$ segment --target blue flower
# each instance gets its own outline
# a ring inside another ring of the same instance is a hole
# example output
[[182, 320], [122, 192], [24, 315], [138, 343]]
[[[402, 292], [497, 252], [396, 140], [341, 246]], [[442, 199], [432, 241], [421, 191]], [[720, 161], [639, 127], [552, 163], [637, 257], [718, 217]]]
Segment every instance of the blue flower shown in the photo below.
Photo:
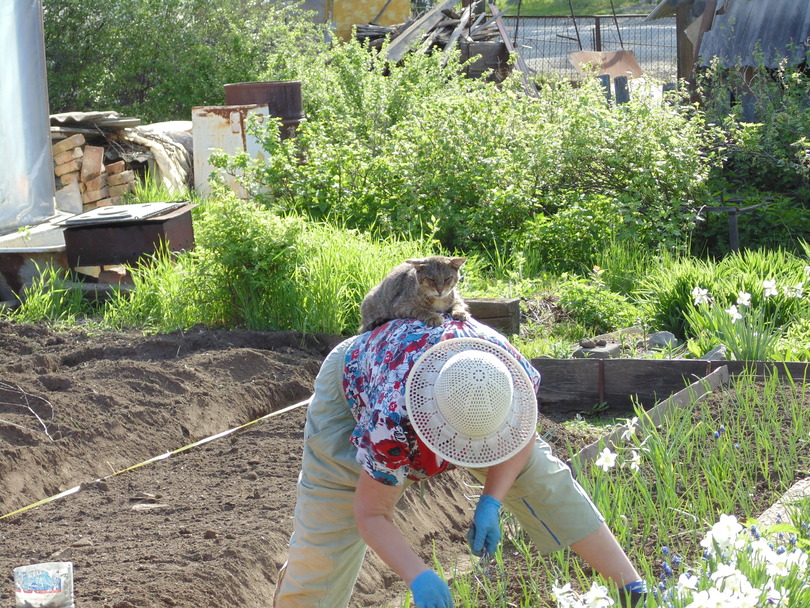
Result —
[[682, 558], [678, 555], [674, 555], [672, 560], [673, 564], [673, 566], [677, 567], [681, 565], [682, 561]]
[[668, 546], [662, 546], [661, 550], [662, 554], [667, 555], [669, 554], [669, 550]]

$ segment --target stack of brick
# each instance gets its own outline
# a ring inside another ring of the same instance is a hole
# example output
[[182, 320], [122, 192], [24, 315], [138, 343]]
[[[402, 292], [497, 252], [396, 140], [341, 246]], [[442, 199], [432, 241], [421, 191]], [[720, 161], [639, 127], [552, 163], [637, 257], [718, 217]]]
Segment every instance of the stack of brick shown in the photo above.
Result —
[[135, 181], [135, 173], [131, 170], [127, 170], [125, 162], [121, 160], [106, 166], [104, 164], [104, 148], [87, 144], [83, 135], [75, 134], [53, 145], [54, 171], [56, 178], [56, 200], [58, 208], [71, 213], [79, 213], [100, 207], [121, 204], [123, 196], [129, 193]]

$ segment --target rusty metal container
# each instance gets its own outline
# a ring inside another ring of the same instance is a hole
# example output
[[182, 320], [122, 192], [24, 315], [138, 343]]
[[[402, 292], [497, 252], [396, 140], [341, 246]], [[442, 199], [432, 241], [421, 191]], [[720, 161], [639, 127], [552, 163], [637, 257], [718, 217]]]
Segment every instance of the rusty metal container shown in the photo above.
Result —
[[303, 107], [301, 81], [264, 81], [262, 82], [252, 82], [228, 84], [224, 85], [226, 106], [264, 105], [268, 107], [269, 115], [280, 118], [282, 123], [281, 132], [282, 139], [294, 136], [297, 127], [305, 118]]
[[[202, 106], [192, 108], [194, 185], [197, 193], [204, 197], [213, 193], [209, 180], [215, 169], [209, 160], [213, 150], [220, 150], [226, 154], [233, 155], [239, 152], [246, 152], [253, 158], [261, 160], [265, 158], [265, 153], [260, 142], [252, 134], [248, 133], [247, 125], [250, 120], [264, 121], [268, 115], [267, 105], [252, 104], [235, 106]], [[248, 194], [233, 176], [221, 172], [221, 178], [236, 194], [239, 198], [247, 198]]]

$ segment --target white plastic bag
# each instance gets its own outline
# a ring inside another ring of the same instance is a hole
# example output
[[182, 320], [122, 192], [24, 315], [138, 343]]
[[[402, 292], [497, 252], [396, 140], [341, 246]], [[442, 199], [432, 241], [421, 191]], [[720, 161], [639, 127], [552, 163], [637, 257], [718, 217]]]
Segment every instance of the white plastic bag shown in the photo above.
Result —
[[14, 569], [14, 587], [16, 603], [16, 608], [74, 608], [73, 587], [73, 562], [49, 562], [18, 567]]

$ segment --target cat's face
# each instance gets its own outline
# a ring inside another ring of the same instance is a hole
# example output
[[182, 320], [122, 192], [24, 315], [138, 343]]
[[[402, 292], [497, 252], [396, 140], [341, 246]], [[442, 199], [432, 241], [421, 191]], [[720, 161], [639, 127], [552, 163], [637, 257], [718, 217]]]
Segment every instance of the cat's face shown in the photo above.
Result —
[[416, 277], [422, 292], [434, 298], [444, 298], [450, 295], [459, 280], [459, 269], [467, 258], [451, 258], [438, 256], [421, 260], [409, 260], [416, 269]]
[[421, 289], [430, 296], [438, 298], [443, 298], [449, 295], [458, 281], [458, 275], [449, 275], [441, 277], [435, 276], [420, 276], [417, 270], [417, 276]]

